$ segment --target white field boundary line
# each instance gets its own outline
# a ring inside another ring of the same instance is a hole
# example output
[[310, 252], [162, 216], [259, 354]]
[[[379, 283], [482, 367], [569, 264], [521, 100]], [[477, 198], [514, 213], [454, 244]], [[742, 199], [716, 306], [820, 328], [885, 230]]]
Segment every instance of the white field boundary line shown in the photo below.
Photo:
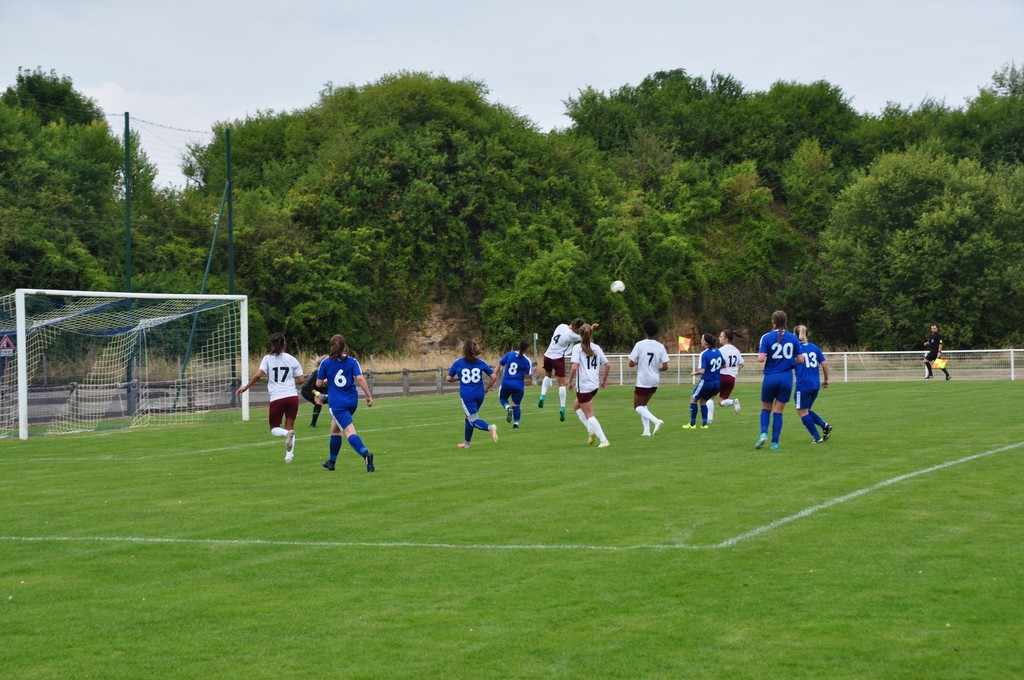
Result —
[[[91, 463], [97, 461], [133, 462], [154, 459], [163, 459], [193, 456], [259, 448], [283, 447], [284, 438], [271, 436], [268, 431], [266, 436], [257, 441], [234, 444], [229, 446], [213, 447], [169, 453], [161, 453], [127, 456], [119, 456], [115, 454], [107, 454], [95, 456], [54, 456], [33, 458], [33, 462], [62, 462]], [[452, 423], [450, 419], [430, 422], [372, 428], [359, 428], [360, 433], [364, 434], [435, 427]], [[308, 442], [325, 443], [329, 437], [330, 418], [328, 417], [321, 432], [305, 432], [297, 430], [297, 443]], [[0, 457], [0, 468], [5, 464], [13, 466], [23, 466], [23, 461], [16, 456]], [[105, 432], [103, 433], [90, 433], [99, 436], [106, 436], [117, 432]]]
[[622, 552], [644, 550], [711, 550], [728, 549], [794, 521], [808, 517], [818, 512], [913, 478], [1023, 447], [1024, 441], [903, 474], [810, 507], [715, 544], [691, 545], [683, 543], [665, 544], [639, 544], [627, 546], [607, 546], [583, 544], [464, 544], [433, 542], [318, 541], [243, 539], [197, 539], [166, 537], [60, 537], [0, 536], [0, 541], [11, 542], [88, 542], [142, 544], [183, 544], [217, 546], [243, 546], [350, 548], [415, 548], [457, 550], [511, 551], [567, 551]]
[[704, 546], [712, 549], [728, 548], [786, 524], [867, 494], [907, 480], [916, 477], [1022, 447], [1024, 442], [1018, 442], [1006, 446], [935, 465], [888, 479], [873, 485], [804, 509], [799, 512], [777, 520], [711, 546]]

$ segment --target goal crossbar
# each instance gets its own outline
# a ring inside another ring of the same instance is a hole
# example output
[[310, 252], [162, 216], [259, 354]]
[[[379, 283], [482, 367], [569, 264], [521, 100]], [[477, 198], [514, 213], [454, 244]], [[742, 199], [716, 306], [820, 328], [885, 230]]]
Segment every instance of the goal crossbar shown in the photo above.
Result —
[[[249, 418], [247, 398], [236, 401], [232, 389], [248, 381], [248, 333], [247, 296], [140, 293], [46, 289], [18, 289], [0, 300], [0, 437], [12, 434], [15, 392], [18, 438], [27, 439], [33, 417], [45, 432], [66, 432], [96, 429], [98, 421], [117, 422], [135, 426], [147, 424], [156, 418], [240, 409], [242, 421]], [[7, 369], [10, 358], [17, 358], [16, 380]]]

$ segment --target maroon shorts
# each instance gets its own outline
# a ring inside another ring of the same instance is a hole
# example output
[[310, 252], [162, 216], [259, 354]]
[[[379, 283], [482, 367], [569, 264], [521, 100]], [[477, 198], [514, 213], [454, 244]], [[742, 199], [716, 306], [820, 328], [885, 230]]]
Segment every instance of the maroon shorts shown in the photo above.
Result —
[[658, 388], [656, 387], [645, 387], [635, 386], [634, 390], [634, 394], [640, 397], [648, 399], [648, 400], [654, 395]]
[[552, 359], [544, 355], [543, 362], [543, 369], [549, 373], [553, 371], [557, 377], [566, 377], [565, 364], [565, 358]]
[[598, 390], [593, 390], [595, 391], [585, 393], [581, 393], [577, 392], [576, 399], [580, 404], [584, 404], [592, 401]]
[[292, 396], [271, 401], [269, 405], [269, 424], [271, 428], [280, 427], [283, 421], [294, 421], [297, 415], [299, 403], [299, 396]]
[[735, 385], [735, 377], [733, 376], [722, 374], [720, 377], [720, 390], [719, 395], [720, 399], [728, 399]]

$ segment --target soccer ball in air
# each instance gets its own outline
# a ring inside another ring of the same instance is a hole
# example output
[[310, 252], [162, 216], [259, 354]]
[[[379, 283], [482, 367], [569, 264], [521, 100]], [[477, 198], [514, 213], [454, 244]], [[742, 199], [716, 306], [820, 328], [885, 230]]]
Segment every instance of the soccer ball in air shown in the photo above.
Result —
[[616, 280], [611, 283], [610, 288], [612, 292], [617, 293], [622, 293], [625, 289], [625, 285], [623, 281], [620, 280]]

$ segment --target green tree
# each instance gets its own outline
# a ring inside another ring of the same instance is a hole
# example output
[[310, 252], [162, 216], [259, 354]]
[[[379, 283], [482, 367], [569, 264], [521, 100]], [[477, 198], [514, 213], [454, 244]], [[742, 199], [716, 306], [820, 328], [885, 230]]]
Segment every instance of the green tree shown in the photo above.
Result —
[[1024, 164], [1024, 94], [1020, 93], [1020, 86], [1014, 84], [1019, 77], [1006, 77], [1007, 86], [983, 89], [964, 111], [952, 114], [942, 133], [946, 148], [956, 155], [972, 156], [990, 168], [1002, 163]]
[[107, 289], [116, 288], [123, 260], [123, 216], [118, 188], [123, 152], [101, 116], [87, 106], [87, 100], [73, 92], [69, 80], [51, 75], [19, 72], [18, 87], [8, 88], [0, 104], [0, 139], [4, 139], [0, 153], [0, 201], [3, 223], [0, 263], [5, 288], [28, 287]]
[[[344, 329], [355, 347], [361, 339], [381, 350], [401, 347], [414, 322], [424, 318], [433, 303], [477, 311], [482, 300], [511, 281], [540, 254], [568, 239], [582, 248], [617, 188], [617, 178], [600, 164], [591, 145], [564, 134], [540, 135], [528, 121], [504, 106], [489, 103], [482, 83], [438, 78], [419, 73], [399, 73], [363, 87], [325, 87], [317, 104], [305, 110], [281, 115], [266, 113], [231, 124], [237, 211], [235, 215], [239, 285], [264, 305], [263, 323], [286, 329], [300, 342], [327, 329]], [[192, 153], [201, 193], [208, 205], [222, 185], [223, 135], [215, 143]], [[479, 317], [475, 320], [489, 337], [510, 325], [506, 318]], [[291, 283], [303, 267], [313, 273]], [[540, 308], [530, 312], [533, 320], [548, 313]], [[519, 338], [522, 328], [508, 331]]]
[[823, 235], [825, 277], [822, 281], [827, 309], [849, 320], [845, 338], [876, 350], [916, 348], [923, 330], [933, 321], [941, 324], [953, 347], [971, 348], [1001, 342], [1019, 333], [1022, 321], [1020, 265], [1022, 250], [1021, 230], [1024, 220], [1019, 199], [1011, 198], [1014, 188], [1019, 188], [1019, 169], [990, 174], [976, 161], [965, 159], [957, 161], [930, 145], [881, 156], [839, 199], [831, 223]]
[[786, 198], [791, 224], [802, 233], [815, 237], [825, 228], [835, 199], [838, 182], [830, 154], [824, 151], [817, 140], [805, 140], [798, 147], [790, 158], [783, 164], [781, 182]]
[[53, 122], [62, 121], [68, 125], [84, 125], [103, 120], [103, 112], [94, 100], [83, 95], [75, 90], [71, 79], [66, 76], [59, 76], [53, 69], [45, 73], [40, 67], [30, 71], [19, 67], [15, 85], [7, 87], [0, 97], [0, 102], [10, 107], [33, 112], [44, 126]]

